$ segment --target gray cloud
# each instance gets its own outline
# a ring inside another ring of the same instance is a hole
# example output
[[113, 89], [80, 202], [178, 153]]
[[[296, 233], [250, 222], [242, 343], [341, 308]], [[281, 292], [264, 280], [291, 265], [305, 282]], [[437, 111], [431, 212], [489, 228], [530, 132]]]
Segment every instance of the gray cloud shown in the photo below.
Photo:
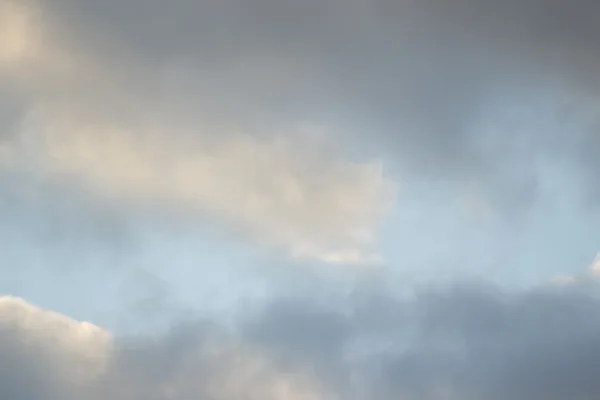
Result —
[[[241, 113], [235, 110], [250, 100], [230, 101], [236, 96], [220, 87], [230, 78], [253, 85], [253, 78], [233, 64], [199, 71], [195, 62], [172, 63], [150, 63], [138, 49], [125, 45], [122, 52], [117, 48], [129, 40], [118, 40], [106, 32], [63, 30], [77, 25], [68, 23], [68, 10], [55, 14], [49, 9], [36, 9], [28, 1], [17, 5], [2, 0], [0, 9], [5, 39], [0, 44], [2, 56], [0, 81], [13, 86], [29, 103], [13, 128], [0, 143], [0, 163], [3, 175], [20, 174], [27, 180], [37, 180], [63, 191], [71, 185], [82, 191], [71, 195], [92, 197], [96, 201], [137, 209], [142, 202], [148, 207], [185, 208], [189, 214], [214, 216], [248, 236], [290, 253], [295, 257], [317, 258], [333, 262], [369, 263], [377, 259], [376, 232], [379, 221], [387, 212], [395, 197], [395, 183], [384, 176], [379, 161], [354, 162], [338, 152], [329, 152], [321, 146], [329, 129], [308, 121], [268, 122], [260, 123], [264, 101]], [[294, 65], [276, 57], [266, 60], [261, 56], [250, 61], [250, 70], [261, 74], [272, 61], [285, 67]], [[109, 37], [107, 54], [91, 33]], [[194, 88], [189, 95], [182, 89], [194, 80], [210, 86]], [[225, 67], [225, 75], [211, 76]], [[256, 81], [261, 87], [266, 75]], [[245, 115], [253, 115], [250, 122]]]
[[[598, 60], [594, 47], [597, 30], [594, 20], [598, 6], [589, 1], [458, 1], [450, 6], [439, 0], [416, 2], [366, 1], [285, 2], [228, 0], [223, 2], [175, 0], [166, 7], [163, 2], [131, 0], [99, 2], [62, 0], [38, 6], [53, 39], [62, 46], [62, 51], [94, 71], [86, 75], [68, 74], [69, 79], [52, 79], [33, 95], [54, 102], [64, 99], [102, 118], [92, 119], [94, 127], [106, 119], [142, 131], [149, 114], [160, 115], [161, 126], [194, 126], [199, 120], [180, 122], [200, 113], [203, 127], [210, 126], [209, 120], [277, 135], [283, 128], [302, 120], [325, 124], [340, 132], [342, 146], [359, 146], [362, 153], [371, 146], [376, 154], [384, 153], [406, 173], [454, 182], [460, 187], [475, 185], [487, 202], [508, 212], [530, 207], [539, 196], [554, 196], [539, 189], [547, 167], [538, 160], [564, 168], [573, 178], [564, 190], [595, 193], [596, 146], [594, 101], [597, 91], [593, 82]], [[2, 108], [7, 116], [1, 123], [14, 119], [16, 99], [10, 98]]]
[[[252, 333], [260, 326], [260, 344], [279, 353], [284, 346], [284, 360], [312, 360], [320, 376], [332, 376], [332, 368], [346, 378], [339, 381], [340, 398], [351, 398], [365, 388], [351, 384], [353, 375], [368, 380], [367, 398], [450, 399], [499, 399], [508, 397], [518, 399], [537, 399], [594, 398], [600, 389], [594, 378], [594, 372], [600, 362], [597, 337], [600, 327], [600, 320], [594, 316], [598, 301], [595, 287], [591, 292], [584, 288], [543, 288], [521, 293], [507, 293], [493, 286], [470, 283], [421, 291], [411, 300], [399, 300], [379, 290], [372, 295], [352, 299], [353, 309], [350, 313], [342, 313], [306, 302], [285, 306], [278, 305], [267, 309], [263, 319], [253, 323]], [[352, 363], [352, 352], [359, 361]]]
[[[317, 293], [268, 301], [262, 310], [244, 317], [233, 332], [216, 321], [191, 321], [176, 326], [165, 336], [136, 337], [131, 340], [115, 339], [113, 351], [102, 353], [103, 342], [92, 336], [80, 336], [78, 350], [56, 347], [70, 343], [61, 339], [73, 334], [64, 324], [35, 325], [46, 318], [42, 314], [30, 319], [29, 325], [6, 325], [5, 318], [0, 340], [2, 389], [7, 393], [18, 393], [28, 399], [66, 398], [73, 393], [92, 398], [110, 395], [114, 399], [158, 398], [180, 399], [197, 398], [218, 399], [257, 398], [288, 399], [275, 389], [282, 380], [293, 380], [291, 398], [303, 398], [300, 393], [307, 390], [318, 398], [365, 399], [369, 398], [444, 399], [539, 399], [596, 398], [600, 392], [595, 373], [600, 364], [600, 319], [595, 316], [598, 307], [597, 284], [588, 282], [570, 286], [547, 286], [523, 292], [508, 292], [486, 284], [472, 282], [419, 290], [412, 296], [402, 299], [381, 288], [360, 289], [344, 301], [344, 310], [321, 302]], [[105, 370], [92, 381], [82, 375], [68, 375], [94, 355], [100, 361], [102, 354], [111, 354]], [[36, 333], [36, 326], [47, 329]]]
[[[329, 1], [173, 1], [167, 6], [157, 1], [122, 1], [88, 2], [61, 0], [46, 7], [79, 51], [117, 60], [120, 68], [150, 71], [155, 86], [168, 87], [200, 108], [244, 123], [270, 120], [269, 124], [297, 119], [324, 121], [356, 136], [379, 152], [384, 151], [403, 168], [419, 174], [453, 180], [479, 182], [493, 202], [509, 211], [531, 205], [538, 194], [536, 159], [566, 159], [578, 172], [591, 172], [586, 185], [596, 185], [592, 177], [597, 167], [592, 155], [598, 147], [594, 126], [573, 128], [574, 123], [596, 120], [596, 111], [590, 108], [598, 94], [596, 78], [600, 58], [597, 51], [599, 6], [590, 0], [560, 1], [528, 0], [524, 1], [466, 0], [448, 4], [440, 0], [396, 2], [383, 0]], [[529, 115], [512, 115], [522, 129], [505, 125], [490, 134], [482, 133], [479, 120], [487, 118], [497, 125], [507, 104], [519, 104]], [[554, 97], [558, 100], [549, 108], [543, 105]]]

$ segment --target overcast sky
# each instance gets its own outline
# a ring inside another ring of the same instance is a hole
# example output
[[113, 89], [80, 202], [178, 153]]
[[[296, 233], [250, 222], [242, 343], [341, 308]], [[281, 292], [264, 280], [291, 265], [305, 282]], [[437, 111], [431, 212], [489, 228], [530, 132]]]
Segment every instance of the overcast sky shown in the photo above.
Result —
[[593, 259], [600, 250], [600, 130], [600, 2], [586, 0], [55, 0], [0, 0], [0, 297], [0, 355], [0, 398], [13, 399], [323, 400], [327, 399], [524, 400], [598, 399], [600, 388], [595, 372], [600, 369], [600, 262]]

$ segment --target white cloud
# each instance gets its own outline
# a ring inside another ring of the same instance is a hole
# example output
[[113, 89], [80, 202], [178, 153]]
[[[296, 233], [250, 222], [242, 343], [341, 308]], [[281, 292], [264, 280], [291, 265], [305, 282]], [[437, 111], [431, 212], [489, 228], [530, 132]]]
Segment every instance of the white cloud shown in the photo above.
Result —
[[[241, 229], [257, 240], [284, 250], [295, 257], [347, 264], [378, 262], [377, 236], [379, 222], [391, 208], [395, 195], [395, 184], [384, 176], [380, 162], [364, 163], [348, 161], [334, 145], [328, 153], [314, 137], [329, 133], [321, 129], [316, 135], [313, 128], [293, 127], [284, 133], [269, 125], [260, 136], [240, 124], [234, 129], [228, 121], [207, 123], [201, 112], [179, 119], [179, 109], [198, 108], [188, 100], [176, 95], [168, 101], [178, 103], [161, 106], [161, 100], [145, 96], [134, 76], [144, 76], [143, 81], [158, 90], [160, 78], [139, 64], [130, 70], [129, 61], [114, 59], [101, 59], [91, 52], [77, 52], [61, 40], [60, 31], [33, 8], [0, 1], [0, 33], [4, 32], [0, 50], [4, 65], [23, 64], [27, 68], [13, 68], [0, 74], [30, 100], [29, 110], [8, 140], [0, 138], [0, 169], [29, 171], [42, 180], [74, 183], [102, 199], [130, 203], [157, 203], [216, 216], [237, 230]], [[44, 31], [42, 44], [38, 31]]]
[[0, 323], [3, 345], [6, 343], [6, 332], [12, 331], [16, 336], [18, 341], [17, 346], [36, 355], [37, 362], [47, 361], [52, 367], [53, 378], [62, 382], [77, 385], [89, 385], [101, 376], [106, 373], [112, 348], [112, 337], [108, 332], [87, 322], [78, 322], [58, 313], [44, 310], [30, 304], [19, 298], [3, 295], [0, 299]]
[[597, 253], [597, 254], [592, 263], [591, 262], [590, 270], [592, 274], [596, 276], [600, 275], [600, 253]]
[[[55, 400], [75, 397], [92, 399], [109, 398], [127, 400], [154, 396], [158, 398], [175, 399], [193, 398], [232, 399], [245, 398], [255, 400], [315, 400], [324, 399], [326, 394], [315, 379], [304, 373], [289, 373], [278, 371], [270, 359], [245, 345], [220, 336], [210, 336], [204, 339], [199, 339], [179, 357], [172, 360], [168, 341], [140, 338], [130, 341], [118, 340], [101, 328], [72, 320], [66, 316], [32, 306], [21, 299], [7, 296], [0, 298], [0, 348], [3, 363], [10, 359], [25, 365], [49, 366], [49, 370], [20, 370], [21, 378], [33, 387], [45, 384], [35, 373], [51, 374], [48, 386], [35, 388], [45, 397]], [[18, 386], [21, 381], [3, 382], [4, 386]], [[13, 393], [22, 393], [23, 388], [13, 388]], [[16, 339], [11, 347], [11, 332]], [[0, 369], [0, 380], [6, 378]]]
[[552, 283], [561, 286], [567, 286], [584, 285], [592, 283], [597, 280], [600, 275], [600, 253], [597, 253], [594, 259], [587, 269], [582, 273], [575, 274], [569, 275], [561, 275], [557, 276], [552, 279]]
[[65, 180], [76, 184], [105, 199], [135, 203], [156, 202], [215, 215], [243, 229], [260, 240], [287, 250], [295, 257], [314, 258], [336, 263], [358, 263], [377, 260], [377, 235], [379, 222], [392, 207], [395, 194], [395, 184], [383, 176], [381, 164], [351, 162], [336, 154], [324, 153], [314, 141], [304, 139], [311, 136], [303, 132], [286, 134], [273, 138], [240, 133], [223, 132], [219, 139], [219, 132], [183, 132], [167, 126], [145, 131], [92, 123], [73, 114], [53, 109], [32, 114], [26, 119], [16, 139], [3, 145], [5, 162], [12, 159], [12, 168], [29, 170], [46, 180]]

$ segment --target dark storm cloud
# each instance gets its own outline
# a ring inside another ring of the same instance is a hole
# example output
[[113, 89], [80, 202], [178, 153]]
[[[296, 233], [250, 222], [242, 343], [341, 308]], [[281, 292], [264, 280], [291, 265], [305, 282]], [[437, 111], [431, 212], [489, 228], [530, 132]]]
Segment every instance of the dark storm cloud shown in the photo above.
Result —
[[[519, 293], [508, 293], [492, 286], [470, 283], [420, 291], [413, 297], [401, 300], [382, 290], [349, 297], [345, 311], [303, 297], [274, 300], [260, 312], [246, 317], [233, 334], [216, 323], [194, 322], [174, 327], [171, 333], [161, 338], [142, 338], [119, 342], [107, 372], [94, 383], [77, 387], [74, 382], [63, 382], [44, 372], [48, 364], [68, 372], [73, 362], [54, 347], [36, 347], [21, 341], [24, 337], [4, 328], [0, 342], [1, 360], [0, 377], [3, 393], [19, 393], [32, 400], [40, 399], [40, 392], [52, 399], [51, 389], [61, 396], [72, 393], [94, 396], [110, 395], [114, 399], [159, 398], [183, 399], [192, 398], [212, 398], [235, 399], [236, 395], [215, 395], [206, 388], [244, 364], [244, 348], [273, 361], [276, 374], [313, 373], [336, 398], [353, 399], [459, 399], [463, 400], [498, 399], [532, 400], [595, 399], [600, 393], [600, 385], [595, 375], [600, 365], [600, 319], [596, 311], [600, 305], [596, 286], [547, 287]], [[268, 382], [255, 378], [249, 381], [225, 380], [233, 389], [239, 381], [251, 385], [243, 390], [267, 390]], [[222, 353], [215, 343], [239, 343]], [[53, 355], [47, 363], [37, 361]]]

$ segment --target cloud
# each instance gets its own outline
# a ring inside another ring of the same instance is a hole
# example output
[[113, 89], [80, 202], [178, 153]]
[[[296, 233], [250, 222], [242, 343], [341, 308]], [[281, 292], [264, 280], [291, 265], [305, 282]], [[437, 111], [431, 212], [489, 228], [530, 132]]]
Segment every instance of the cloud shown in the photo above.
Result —
[[105, 373], [109, 357], [111, 342], [110, 334], [88, 323], [74, 321], [60, 314], [43, 310], [27, 303], [22, 299], [4, 296], [0, 298], [0, 350], [3, 360], [1, 368], [2, 382], [0, 393], [5, 398], [41, 399], [46, 397], [53, 398], [72, 398], [73, 391], [90, 384]]
[[2, 41], [0, 45], [0, 56], [3, 63], [9, 64], [22, 58], [29, 48], [29, 24], [25, 15], [12, 4], [8, 3], [3, 3], [1, 12], [0, 13], [2, 25]]
[[[281, 199], [267, 214], [276, 224], [253, 223], [263, 211], [244, 212], [253, 205], [222, 201], [226, 219], [241, 215], [240, 225], [282, 242], [293, 253], [336, 262], [377, 261], [376, 251], [361, 248], [350, 235], [375, 236], [379, 217], [390, 202], [388, 181], [377, 171], [377, 162], [351, 162], [342, 155], [350, 146], [365, 160], [385, 158], [386, 173], [425, 178], [433, 184], [450, 183], [454, 192], [476, 191], [478, 207], [489, 215], [500, 210], [503, 216], [530, 209], [541, 198], [556, 196], [541, 189], [552, 164], [569, 175], [566, 191], [593, 194], [596, 183], [590, 171], [595, 171], [594, 100], [596, 93], [583, 71], [594, 72], [593, 21], [577, 16], [594, 14], [595, 5], [581, 0], [572, 3], [460, 1], [451, 8], [439, 0], [399, 3], [376, 1], [281, 3], [264, 0], [223, 2], [175, 0], [168, 8], [162, 2], [133, 0], [101, 2], [62, 0], [50, 3], [20, 2], [43, 32], [43, 45], [27, 46], [37, 57], [8, 76], [22, 75], [20, 79], [5, 79], [23, 92], [22, 113], [8, 112], [12, 119], [26, 118], [37, 107], [66, 109], [72, 121], [54, 122], [63, 118], [63, 110], [49, 117], [49, 124], [89, 139], [88, 146], [107, 147], [96, 139], [118, 136], [123, 148], [139, 146], [114, 155], [129, 158], [121, 164], [146, 175], [146, 182], [156, 179], [154, 193], [166, 190], [159, 177], [168, 169], [159, 164], [188, 143], [202, 148], [202, 159], [216, 140], [221, 157], [239, 157], [239, 166], [252, 154], [264, 160], [280, 160], [297, 151], [298, 158], [329, 171], [318, 178], [295, 172], [289, 164], [272, 167], [278, 171], [260, 183], [269, 187], [283, 175], [295, 176], [273, 192], [272, 199], [283, 196], [283, 187], [302, 175], [301, 190], [315, 204], [336, 191], [334, 182], [327, 194], [313, 191], [317, 182], [341, 177], [340, 187], [352, 186], [343, 202], [358, 204], [356, 213], [332, 212], [334, 202], [322, 206], [323, 212], [303, 218], [318, 206], [305, 204], [294, 208]], [[320, 144], [304, 147], [305, 125], [323, 127], [335, 156], [313, 155]], [[213, 207], [219, 192], [199, 195], [170, 182], [164, 197], [202, 198], [201, 207]], [[119, 173], [111, 188], [149, 191], [147, 184], [126, 185], [126, 174]], [[106, 193], [107, 175], [99, 176], [96, 166], [88, 185], [99, 183]], [[558, 21], [556, 25], [540, 23], [535, 15]], [[259, 189], [257, 184], [243, 195], [254, 199]], [[246, 173], [267, 167], [267, 161], [255, 164]], [[335, 239], [323, 226], [340, 228]], [[8, 158], [5, 144], [0, 151], [0, 164]], [[165, 157], [146, 154], [158, 148], [166, 153]], [[559, 26], [577, 26], [577, 30], [554, 29]], [[197, 157], [189, 149], [181, 159]], [[348, 218], [343, 227], [331, 221]], [[357, 181], [347, 181], [351, 169]], [[242, 173], [238, 180], [251, 185]], [[141, 164], [157, 163], [149, 169]], [[322, 224], [306, 225], [318, 219]]]
[[261, 139], [250, 135], [224, 133], [224, 139], [204, 139], [203, 135], [182, 137], [165, 126], [164, 131], [140, 133], [71, 119], [56, 113], [41, 113], [37, 118], [34, 114], [16, 140], [4, 146], [13, 161], [9, 165], [16, 171], [29, 171], [44, 181], [74, 183], [98, 198], [132, 205], [150, 203], [183, 208], [193, 213], [205, 213], [223, 218], [231, 224], [240, 226], [259, 239], [287, 250], [297, 257], [320, 258], [326, 261], [359, 262], [371, 252], [376, 254], [376, 238], [379, 222], [391, 208], [395, 193], [394, 184], [383, 176], [381, 165], [349, 162], [332, 154], [321, 154], [319, 148], [312, 143], [283, 139]]
[[[411, 222], [403, 237], [390, 232], [390, 245], [404, 253], [432, 254], [431, 261], [453, 277], [457, 259], [481, 269], [482, 260], [512, 271], [525, 264], [523, 274], [549, 266], [522, 261], [530, 257], [552, 261], [577, 252], [572, 232], [590, 231], [576, 242], [594, 243], [593, 215], [580, 209], [578, 191], [595, 201], [597, 159], [597, 4], [590, 1], [456, 1], [426, 0], [417, 2], [371, 1], [172, 0], [169, 4], [156, 0], [17, 2], [0, 1], [0, 168], [3, 234], [21, 246], [11, 252], [15, 260], [40, 250], [22, 244], [33, 236], [66, 243], [64, 255], [73, 266], [76, 252], [83, 251], [98, 264], [109, 265], [102, 248], [82, 248], [82, 234], [93, 231], [107, 242], [127, 241], [118, 234], [158, 230], [134, 219], [140, 215], [220, 226], [296, 257], [342, 264], [378, 262], [378, 226], [395, 200], [396, 183], [387, 176], [388, 169], [418, 186], [403, 221]], [[566, 284], [513, 292], [475, 282], [417, 290], [413, 296], [401, 297], [395, 289], [360, 281], [351, 296], [338, 275], [322, 291], [298, 293], [295, 275], [267, 296], [259, 312], [249, 312], [229, 327], [224, 316], [174, 327], [169, 333], [130, 338], [89, 335], [82, 324], [51, 318], [13, 299], [4, 301], [0, 343], [0, 394], [7, 398], [119, 398], [304, 399], [534, 399], [597, 398], [600, 390], [593, 372], [599, 368], [596, 280], [570, 276]], [[481, 224], [464, 225], [464, 216], [452, 207], [455, 189], [467, 188], [472, 213], [512, 215], [539, 205], [528, 218], [518, 218], [521, 237], [502, 229], [481, 236]], [[165, 250], [153, 245], [176, 239], [157, 234], [137, 256], [119, 262], [157, 260], [174, 269], [188, 263], [196, 270], [196, 255], [183, 246]], [[34, 254], [44, 270], [61, 262]], [[197, 277], [180, 273], [193, 289]], [[149, 316], [158, 302], [143, 301]], [[87, 205], [99, 211], [90, 223]], [[454, 243], [465, 244], [459, 258]], [[399, 277], [382, 275], [386, 284]]]
[[267, 356], [232, 339], [224, 339], [222, 333], [208, 325], [193, 326], [189, 331], [184, 327], [164, 338], [137, 338], [133, 341], [116, 341], [106, 331], [86, 323], [80, 323], [62, 315], [39, 309], [17, 298], [3, 297], [0, 301], [1, 330], [0, 335], [0, 349], [2, 360], [0, 369], [1, 393], [11, 398], [23, 398], [28, 400], [85, 398], [96, 399], [110, 397], [116, 399], [190, 399], [194, 398], [231, 399], [241, 398], [264, 399], [315, 400], [325, 398], [318, 386], [308, 374], [278, 371]]
[[[101, 330], [41, 311], [18, 300], [3, 298], [0, 375], [4, 392], [26, 394], [33, 400], [53, 391], [64, 398], [74, 394], [88, 398], [110, 395], [114, 399], [166, 398], [175, 400], [193, 398], [236, 399], [243, 397], [277, 399], [367, 398], [446, 399], [535, 399], [595, 398], [600, 390], [594, 375], [600, 361], [597, 342], [600, 320], [594, 316], [598, 305], [597, 286], [543, 287], [521, 292], [509, 292], [479, 282], [463, 283], [421, 289], [408, 297], [400, 298], [379, 287], [358, 287], [352, 296], [345, 299], [344, 309], [320, 301], [321, 295], [299, 296], [269, 300], [262, 309], [238, 320], [237, 329], [226, 328], [216, 320], [185, 323], [175, 327], [167, 334], [132, 338], [113, 338]], [[93, 363], [79, 370], [82, 361]]]
[[[347, 159], [327, 128], [315, 128], [302, 122], [255, 126], [239, 119], [239, 115], [226, 108], [214, 114], [204, 106], [219, 108], [218, 93], [211, 92], [199, 103], [177, 94], [177, 85], [161, 89], [160, 75], [151, 68], [144, 68], [140, 60], [115, 53], [105, 59], [97, 52], [86, 51], [72, 43], [52, 14], [43, 8], [2, 2], [1, 17], [12, 23], [5, 27], [20, 43], [5, 43], [6, 51], [36, 55], [25, 66], [3, 74], [6, 81], [16, 76], [16, 89], [26, 98], [16, 120], [0, 139], [0, 164], [5, 175], [17, 173], [24, 179], [62, 185], [71, 183], [101, 200], [161, 204], [166, 207], [181, 208], [220, 219], [233, 229], [243, 231], [259, 241], [291, 253], [294, 257], [318, 259], [325, 262], [354, 264], [376, 262], [378, 224], [394, 203], [395, 184], [385, 176], [380, 162], [358, 162]], [[28, 38], [32, 29], [24, 16], [38, 16], [40, 29], [47, 32], [42, 46], [35, 46]], [[156, 90], [150, 97], [145, 85]]]
[[[596, 54], [598, 6], [590, 0], [562, 1], [458, 1], [450, 6], [443, 1], [398, 2], [383, 0], [279, 2], [266, 0], [217, 2], [177, 0], [166, 8], [162, 2], [133, 0], [96, 3], [64, 0], [47, 5], [47, 13], [76, 33], [75, 46], [112, 55], [125, 68], [148, 71], [167, 80], [182, 93], [228, 117], [273, 120], [301, 117], [326, 121], [340, 126], [341, 133], [364, 148], [386, 153], [404, 172], [470, 184], [475, 180], [497, 208], [508, 213], [531, 207], [537, 196], [537, 159], [565, 160], [575, 176], [584, 170], [588, 180], [576, 189], [591, 194], [596, 190], [594, 152], [598, 145], [595, 132], [598, 90], [595, 80], [600, 59]], [[483, 128], [481, 124], [503, 125], [493, 130]]]

